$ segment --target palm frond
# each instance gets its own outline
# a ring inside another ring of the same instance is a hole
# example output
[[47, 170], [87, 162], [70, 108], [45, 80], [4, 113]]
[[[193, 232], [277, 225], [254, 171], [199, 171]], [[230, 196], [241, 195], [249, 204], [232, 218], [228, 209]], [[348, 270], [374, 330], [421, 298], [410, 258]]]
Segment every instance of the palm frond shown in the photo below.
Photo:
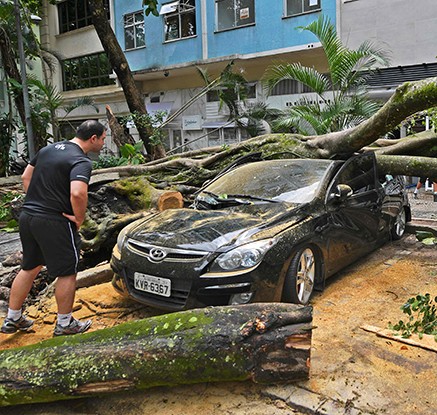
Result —
[[65, 116], [72, 112], [74, 110], [81, 107], [85, 106], [89, 106], [93, 107], [97, 114], [99, 110], [97, 106], [96, 106], [93, 98], [88, 96], [84, 96], [86, 97], [81, 97], [77, 99], [70, 105], [64, 107], [65, 112], [66, 112]]
[[207, 86], [208, 85], [212, 82], [211, 81], [210, 74], [209, 74], [207, 69], [204, 69], [200, 67], [196, 66], [196, 69], [198, 73], [201, 77]]
[[320, 73], [313, 68], [305, 67], [298, 63], [294, 63], [290, 64], [286, 63], [280, 63], [269, 67], [263, 79], [264, 85], [268, 93], [271, 93], [272, 89], [282, 80], [295, 80], [300, 82], [305, 85], [313, 91], [321, 96], [330, 88], [330, 80], [325, 75]]
[[325, 129], [323, 121], [320, 115], [322, 113], [321, 106], [317, 103], [310, 103], [308, 100], [302, 99], [298, 104], [283, 111], [283, 115], [279, 117], [273, 124], [275, 130], [287, 128], [290, 131], [294, 131], [304, 135], [323, 134]]
[[323, 15], [319, 15], [318, 19], [305, 26], [298, 27], [298, 29], [311, 32], [317, 37], [323, 48], [327, 59], [331, 74], [333, 69], [338, 61], [338, 56], [342, 54], [345, 49], [339, 37], [338, 37], [334, 26], [331, 22], [329, 18]]

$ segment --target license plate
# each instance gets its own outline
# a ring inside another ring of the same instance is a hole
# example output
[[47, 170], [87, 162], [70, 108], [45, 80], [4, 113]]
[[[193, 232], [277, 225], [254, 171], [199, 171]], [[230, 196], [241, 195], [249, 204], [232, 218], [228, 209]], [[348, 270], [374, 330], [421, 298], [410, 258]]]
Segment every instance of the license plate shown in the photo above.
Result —
[[135, 289], [146, 292], [166, 297], [170, 297], [171, 293], [171, 281], [168, 279], [157, 277], [152, 276], [136, 272], [134, 274], [134, 285]]

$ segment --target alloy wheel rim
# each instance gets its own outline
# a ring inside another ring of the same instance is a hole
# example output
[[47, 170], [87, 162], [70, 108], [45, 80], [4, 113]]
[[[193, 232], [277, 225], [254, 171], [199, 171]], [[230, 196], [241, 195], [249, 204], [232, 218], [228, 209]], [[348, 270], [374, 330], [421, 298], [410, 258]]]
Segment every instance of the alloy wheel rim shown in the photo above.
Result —
[[315, 259], [314, 254], [311, 249], [307, 248], [301, 254], [299, 260], [296, 284], [298, 298], [300, 303], [305, 304], [308, 302], [313, 290], [315, 277]]
[[403, 208], [402, 210], [398, 215], [396, 219], [395, 228], [396, 233], [398, 236], [402, 236], [404, 234], [406, 226], [406, 216], [405, 211]]

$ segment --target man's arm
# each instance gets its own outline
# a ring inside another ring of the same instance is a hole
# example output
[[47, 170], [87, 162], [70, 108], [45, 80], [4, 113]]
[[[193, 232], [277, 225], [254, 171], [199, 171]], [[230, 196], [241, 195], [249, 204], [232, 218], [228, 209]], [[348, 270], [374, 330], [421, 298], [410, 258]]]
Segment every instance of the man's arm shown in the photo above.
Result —
[[28, 188], [34, 171], [34, 166], [33, 166], [29, 164], [26, 168], [21, 177], [23, 184], [24, 191], [27, 193]]
[[70, 199], [73, 211], [73, 215], [68, 215], [64, 212], [63, 215], [72, 221], [75, 222], [78, 229], [84, 221], [87, 207], [88, 199], [88, 184], [84, 182], [76, 180], [72, 180], [70, 186]]

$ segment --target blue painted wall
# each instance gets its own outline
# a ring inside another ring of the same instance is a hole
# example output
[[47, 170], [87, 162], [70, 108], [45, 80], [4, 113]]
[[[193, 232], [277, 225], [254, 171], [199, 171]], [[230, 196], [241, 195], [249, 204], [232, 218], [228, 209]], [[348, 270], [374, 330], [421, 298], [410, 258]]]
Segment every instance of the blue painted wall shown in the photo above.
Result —
[[[208, 59], [215, 59], [237, 54], [241, 55], [261, 53], [279, 49], [295, 47], [317, 41], [312, 35], [306, 32], [300, 32], [296, 27], [306, 25], [318, 17], [318, 12], [287, 18], [282, 18], [284, 4], [283, 0], [255, 0], [255, 25], [221, 32], [215, 32], [215, 0], [206, 0], [207, 6]], [[145, 70], [170, 66], [190, 62], [200, 62], [202, 58], [202, 51], [201, 2], [196, 0], [196, 11], [197, 37], [190, 38], [164, 43], [163, 24], [163, 17], [147, 16], [145, 20], [146, 47], [125, 52], [132, 71]], [[124, 41], [123, 16], [127, 13], [131, 13], [142, 9], [142, 0], [128, 0], [124, 1], [116, 0], [114, 4], [114, 11], [115, 33], [123, 49]], [[336, 0], [322, 0], [322, 13], [328, 16], [335, 25], [336, 9]], [[160, 6], [165, 2], [160, 1]]]

